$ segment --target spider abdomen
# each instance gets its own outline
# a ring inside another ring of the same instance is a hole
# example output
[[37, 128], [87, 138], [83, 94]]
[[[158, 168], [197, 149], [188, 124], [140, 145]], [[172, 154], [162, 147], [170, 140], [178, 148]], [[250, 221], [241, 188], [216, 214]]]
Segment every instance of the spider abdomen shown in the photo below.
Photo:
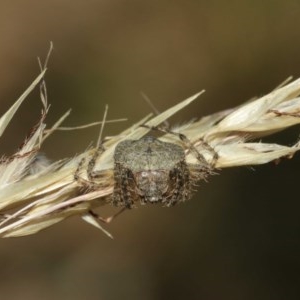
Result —
[[185, 160], [185, 153], [183, 148], [176, 144], [163, 142], [152, 136], [147, 136], [137, 140], [126, 140], [119, 143], [116, 147], [114, 155], [115, 168], [114, 171], [115, 184], [113, 196], [113, 203], [118, 206], [123, 206], [131, 208], [135, 201], [140, 200], [141, 204], [152, 203], [162, 203], [167, 206], [173, 205], [180, 201], [186, 200], [190, 195], [191, 186], [189, 170]]

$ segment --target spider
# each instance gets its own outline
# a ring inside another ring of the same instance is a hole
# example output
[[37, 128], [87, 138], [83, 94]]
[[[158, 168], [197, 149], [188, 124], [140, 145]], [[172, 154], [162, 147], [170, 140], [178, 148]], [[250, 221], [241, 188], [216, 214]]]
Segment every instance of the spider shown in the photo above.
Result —
[[191, 197], [194, 185], [201, 179], [205, 179], [213, 170], [215, 162], [218, 157], [213, 148], [203, 141], [202, 142], [203, 148], [212, 152], [213, 156], [212, 163], [208, 163], [204, 157], [194, 146], [185, 135], [156, 127], [149, 127], [144, 125], [144, 127], [177, 135], [197, 158], [199, 164], [187, 164], [185, 157], [185, 149], [177, 144], [164, 142], [152, 136], [145, 136], [138, 140], [126, 140], [119, 143], [115, 149], [114, 158], [114, 176], [115, 182], [112, 203], [116, 206], [120, 206], [128, 208], [132, 208], [135, 202], [139, 200], [141, 204], [154, 203], [161, 203], [165, 206], [172, 206], [180, 202], [187, 200]]
[[[146, 125], [141, 125], [149, 129], [177, 135], [183, 143], [184, 147], [174, 143], [164, 142], [153, 136], [145, 136], [137, 140], [125, 140], [116, 145], [114, 156], [114, 189], [111, 202], [114, 206], [123, 207], [120, 211], [108, 218], [102, 218], [90, 210], [90, 214], [102, 221], [108, 224], [114, 218], [125, 210], [133, 207], [136, 202], [140, 201], [141, 204], [153, 203], [161, 203], [165, 206], [169, 207], [191, 198], [193, 188], [199, 180], [204, 179], [209, 175], [213, 173], [215, 163], [219, 156], [212, 147], [201, 139], [203, 149], [212, 152], [212, 161], [209, 163], [205, 158], [195, 147], [185, 135], [157, 127], [150, 127]], [[87, 185], [94, 186], [93, 179], [95, 176], [93, 169], [97, 158], [105, 149], [98, 149], [88, 163], [87, 172], [88, 180], [83, 180]], [[187, 164], [185, 157], [186, 157], [185, 148], [197, 158], [198, 164]], [[81, 161], [74, 176], [75, 180], [80, 181], [79, 172], [84, 162], [85, 161]]]

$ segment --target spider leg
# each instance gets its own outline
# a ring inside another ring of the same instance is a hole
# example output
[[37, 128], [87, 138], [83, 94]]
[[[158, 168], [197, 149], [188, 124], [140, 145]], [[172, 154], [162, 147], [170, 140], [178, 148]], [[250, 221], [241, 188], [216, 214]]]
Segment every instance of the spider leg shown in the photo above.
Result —
[[181, 162], [179, 166], [173, 169], [170, 174], [171, 180], [171, 181], [175, 182], [174, 186], [172, 187], [171, 196], [167, 198], [165, 202], [166, 206], [173, 206], [179, 202], [187, 200], [190, 196], [191, 188], [191, 182], [189, 176], [189, 172], [185, 163]]
[[80, 176], [80, 172], [83, 167], [86, 160], [85, 158], [82, 158], [78, 164], [77, 168], [74, 174], [74, 180], [78, 182], [87, 183], [88, 181], [84, 179]]
[[119, 211], [112, 215], [108, 217], [104, 218], [98, 215], [98, 214], [91, 210], [89, 210], [89, 214], [96, 218], [102, 222], [108, 224], [112, 222], [115, 218], [124, 212], [124, 211], [128, 208], [124, 207], [123, 208], [119, 210]]
[[218, 153], [217, 153], [213, 147], [202, 138], [198, 141], [201, 145], [201, 146], [211, 153], [212, 153], [212, 159], [210, 164], [213, 168], [215, 166], [217, 161], [219, 157]]
[[94, 169], [96, 162], [98, 158], [105, 150], [103, 146], [101, 144], [96, 150], [91, 159], [89, 160], [87, 170], [87, 175], [89, 180], [92, 181], [97, 177], [98, 173], [94, 171]]
[[115, 183], [113, 197], [113, 204], [116, 206], [123, 206], [128, 209], [132, 208], [134, 202], [132, 198], [132, 194], [130, 189], [131, 185], [132, 181], [131, 183], [132, 178], [130, 170], [126, 169], [123, 169], [119, 164], [115, 164]]
[[84, 186], [90, 188], [88, 189], [92, 189], [96, 188], [97, 184], [94, 179], [98, 176], [98, 173], [94, 171], [94, 169], [96, 162], [98, 158], [104, 151], [104, 150], [103, 146], [101, 146], [97, 148], [92, 156], [89, 160], [87, 164], [87, 178], [89, 179], [85, 179], [79, 175], [82, 169], [83, 169], [86, 161], [86, 158], [82, 158], [80, 161], [74, 174], [74, 180], [80, 183]]

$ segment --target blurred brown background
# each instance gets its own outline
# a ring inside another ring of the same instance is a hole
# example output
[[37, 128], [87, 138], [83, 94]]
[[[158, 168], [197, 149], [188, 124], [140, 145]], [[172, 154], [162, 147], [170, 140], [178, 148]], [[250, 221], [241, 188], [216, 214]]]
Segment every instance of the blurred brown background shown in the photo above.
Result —
[[[51, 108], [48, 120], [49, 126], [68, 109], [74, 109], [64, 125], [73, 126], [101, 119], [105, 103], [109, 104], [109, 118], [128, 118], [127, 124], [108, 125], [105, 129], [105, 135], [112, 135], [148, 114], [151, 110], [139, 94], [143, 90], [152, 100], [159, 110], [163, 110], [204, 88], [208, 91], [195, 103], [172, 119], [172, 123], [185, 121], [239, 104], [253, 96], [259, 96], [269, 91], [290, 75], [300, 76], [300, 1], [164, 1], [95, 1], [59, 0], [45, 1], [1, 1], [0, 3], [0, 113], [4, 113], [38, 74], [37, 56], [45, 57], [51, 39], [55, 44], [47, 75], [47, 83]], [[225, 170], [202, 185], [192, 201], [171, 209], [149, 206], [126, 212], [108, 227], [116, 239], [112, 240], [75, 217], [38, 234], [23, 238], [0, 240], [0, 299], [203, 299], [207, 300], [222, 299], [300, 299], [300, 243], [299, 200], [298, 196], [299, 160], [297, 155], [293, 160], [259, 167]], [[40, 107], [37, 91], [24, 103], [2, 140], [2, 153], [10, 154], [21, 143], [28, 130], [38, 118]], [[97, 137], [98, 129], [94, 128], [79, 132], [57, 133], [46, 142], [43, 150], [53, 160], [71, 156], [83, 150]], [[299, 126], [269, 139], [280, 143], [291, 144], [299, 137]], [[104, 216], [111, 212], [104, 210]]]

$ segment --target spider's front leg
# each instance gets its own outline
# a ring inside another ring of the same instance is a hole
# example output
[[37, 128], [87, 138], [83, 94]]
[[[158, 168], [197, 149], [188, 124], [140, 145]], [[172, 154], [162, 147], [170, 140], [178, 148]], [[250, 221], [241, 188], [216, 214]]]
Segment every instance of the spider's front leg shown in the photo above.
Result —
[[182, 202], [189, 199], [191, 195], [191, 181], [189, 171], [185, 162], [182, 162], [170, 172], [170, 182], [172, 182], [173, 183], [171, 188], [168, 192], [169, 196], [168, 194], [164, 202], [168, 207], [173, 206], [179, 202]]
[[117, 163], [116, 165], [115, 163], [114, 176], [115, 180], [113, 196], [113, 202], [112, 200], [113, 205], [118, 206], [124, 206], [124, 207], [129, 209], [133, 207], [134, 202], [132, 190], [134, 189], [134, 181], [132, 172], [128, 169], [127, 168], [123, 168], [121, 164]]

